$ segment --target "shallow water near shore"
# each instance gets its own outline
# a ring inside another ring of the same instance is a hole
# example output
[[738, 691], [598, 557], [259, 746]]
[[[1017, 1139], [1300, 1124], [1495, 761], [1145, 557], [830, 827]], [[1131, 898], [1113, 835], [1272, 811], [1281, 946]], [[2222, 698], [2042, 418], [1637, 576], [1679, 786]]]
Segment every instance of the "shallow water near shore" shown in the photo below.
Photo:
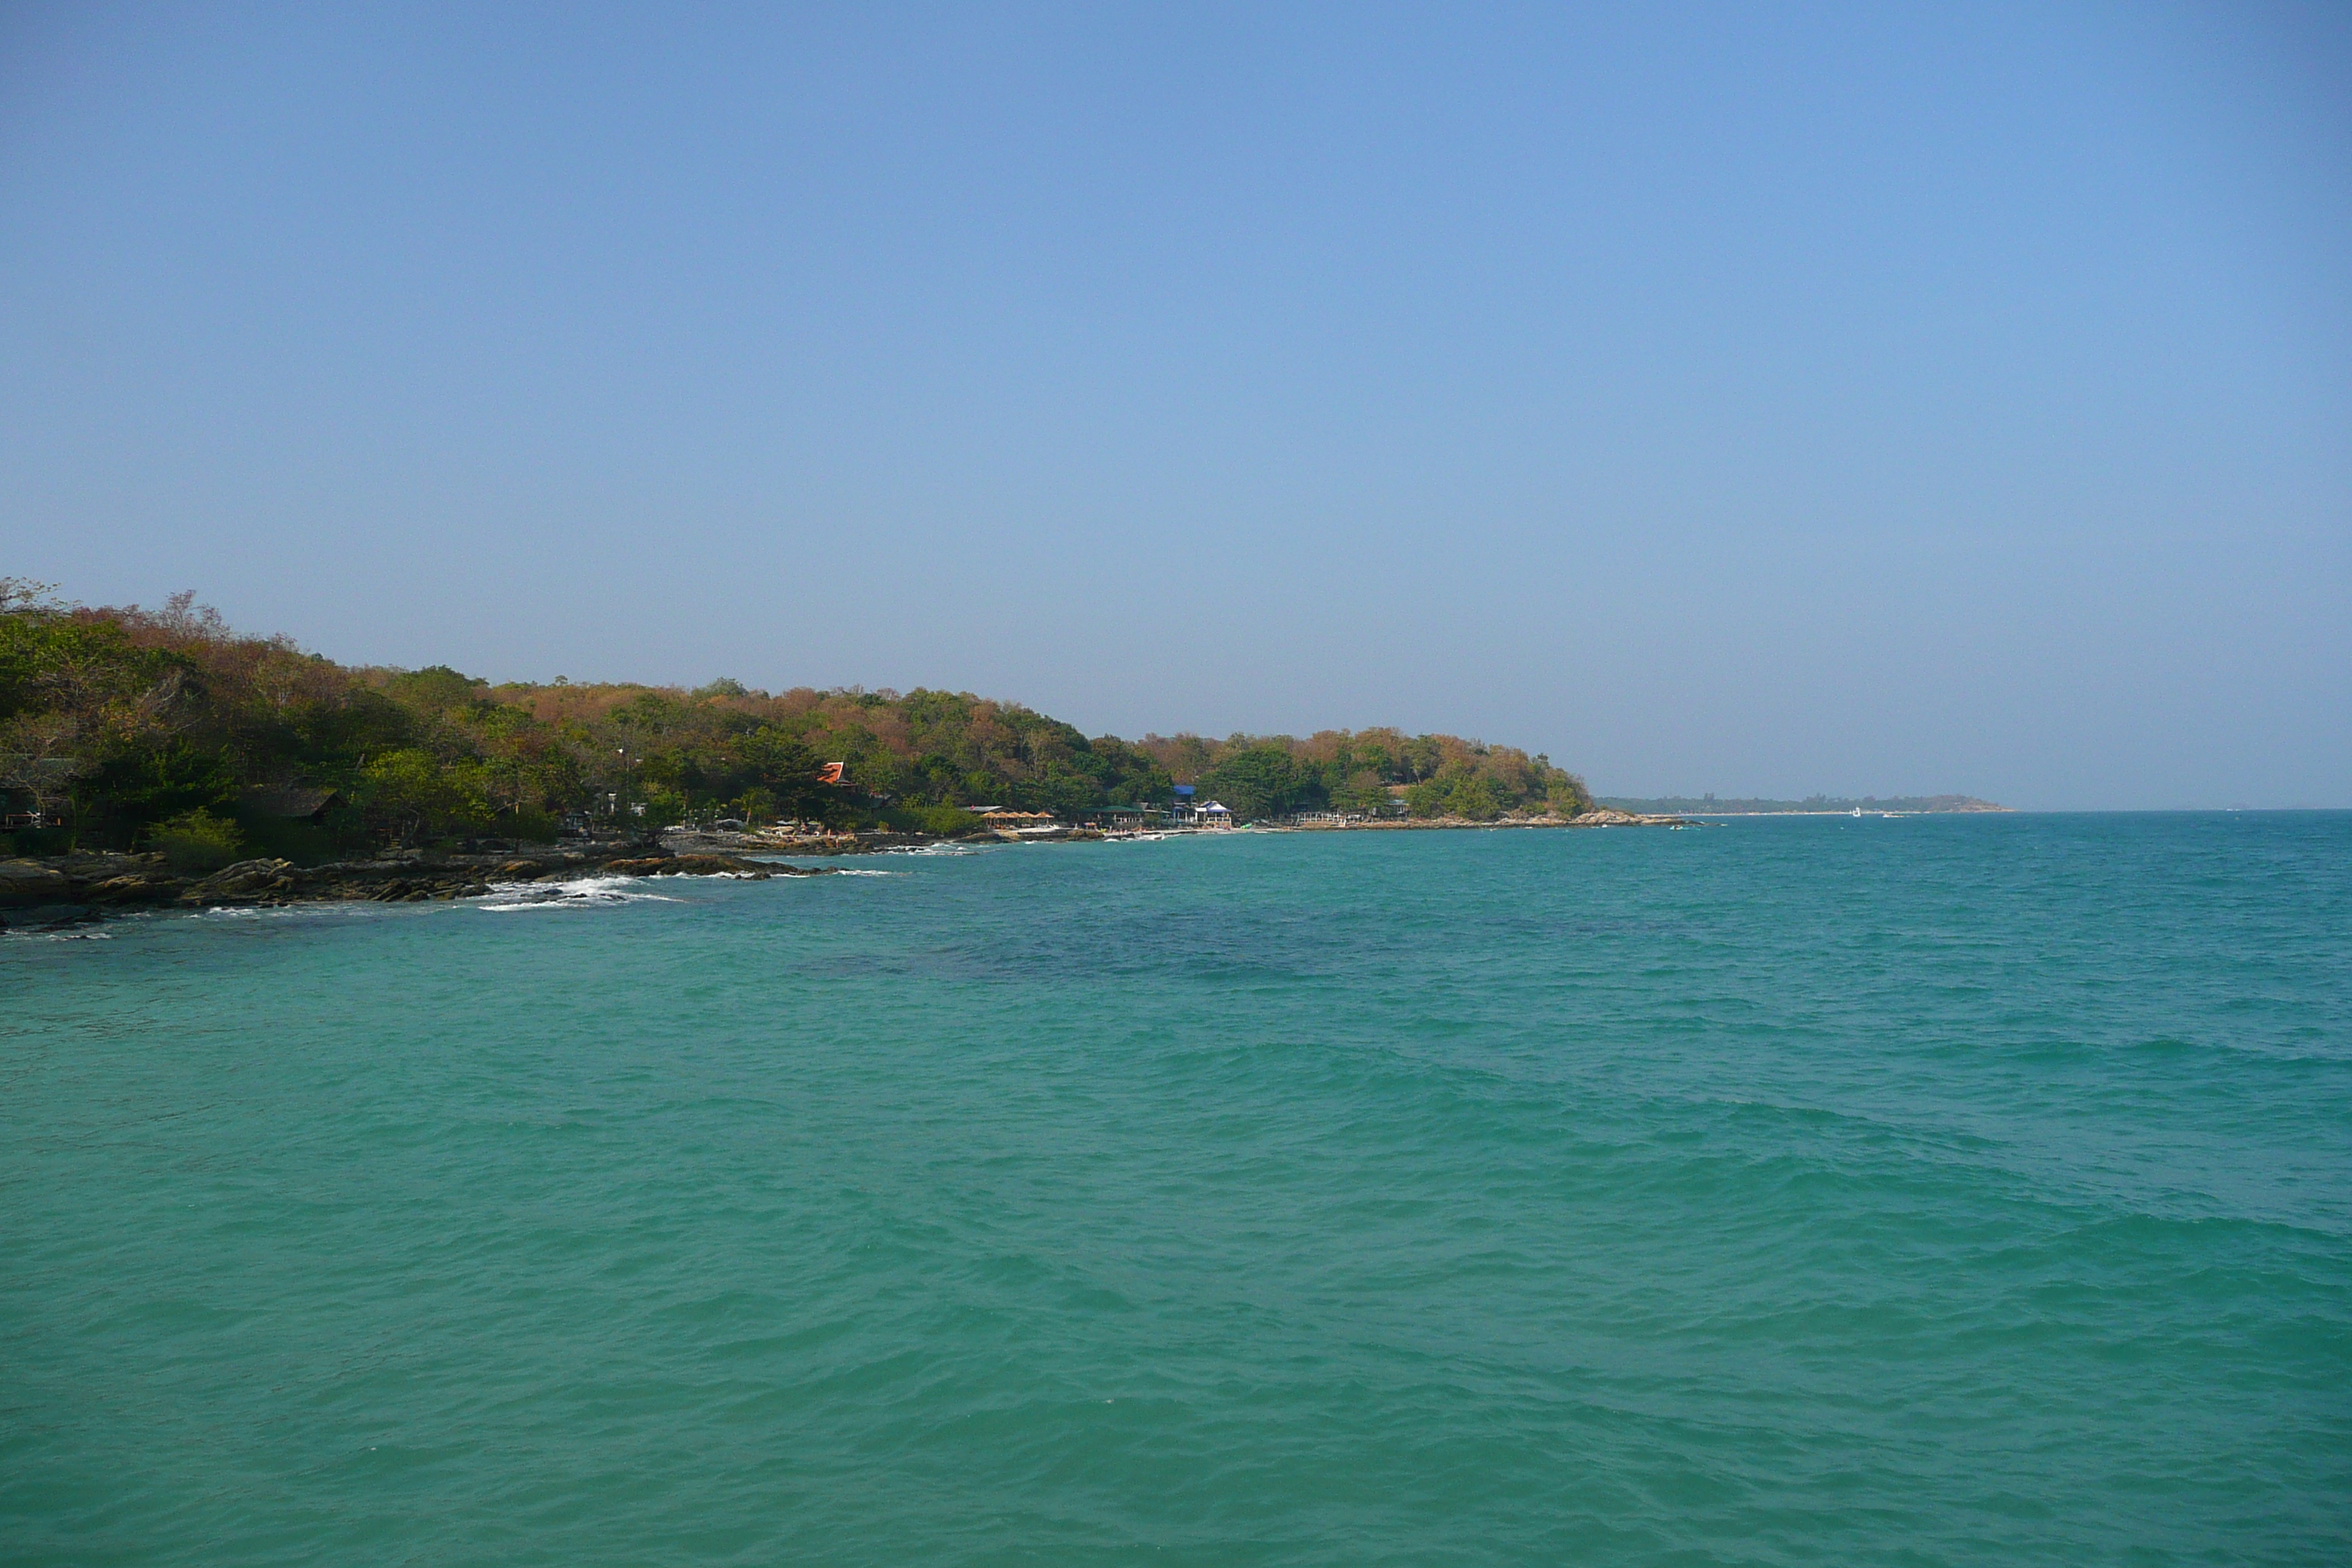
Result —
[[116, 921], [100, 941], [0, 939], [0, 1561], [15, 1563], [2186, 1563], [2352, 1561], [2352, 814], [1750, 819], [1696, 829], [1249, 836], [873, 858], [857, 878], [604, 881], [553, 905], [357, 906]]

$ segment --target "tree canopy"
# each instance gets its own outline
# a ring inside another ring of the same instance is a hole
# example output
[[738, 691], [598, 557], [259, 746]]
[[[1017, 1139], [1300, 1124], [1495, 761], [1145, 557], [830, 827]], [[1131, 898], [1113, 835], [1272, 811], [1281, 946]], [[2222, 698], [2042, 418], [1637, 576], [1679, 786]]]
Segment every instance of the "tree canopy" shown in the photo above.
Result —
[[1580, 778], [1553, 765], [1547, 756], [1444, 734], [1407, 735], [1396, 729], [1321, 731], [1306, 738], [1235, 735], [1219, 743], [1191, 735], [1145, 737], [1136, 747], [1169, 767], [1172, 776], [1221, 801], [1244, 819], [1313, 809], [1367, 814], [1400, 804], [1412, 816], [1490, 820], [1512, 814], [1575, 815], [1591, 808], [1591, 797]]
[[[0, 791], [11, 814], [38, 813], [56, 825], [17, 840], [126, 847], [169, 838], [312, 858], [380, 844], [416, 845], [473, 837], [550, 837], [566, 817], [646, 827], [724, 817], [954, 828], [969, 823], [963, 805], [995, 805], [1066, 816], [1108, 804], [1164, 804], [1186, 782], [1251, 819], [1310, 809], [1391, 810], [1486, 819], [1508, 812], [1575, 811], [1591, 803], [1582, 783], [1539, 756], [1448, 736], [1372, 730], [1286, 736], [1097, 738], [1020, 705], [946, 690], [789, 689], [773, 695], [723, 676], [696, 689], [566, 682], [495, 685], [444, 665], [409, 671], [341, 666], [280, 637], [241, 637], [184, 594], [158, 609], [64, 605], [32, 584], [0, 580]], [[282, 803], [297, 795], [328, 803], [297, 817]], [[840, 784], [819, 782], [823, 763], [845, 763]]]

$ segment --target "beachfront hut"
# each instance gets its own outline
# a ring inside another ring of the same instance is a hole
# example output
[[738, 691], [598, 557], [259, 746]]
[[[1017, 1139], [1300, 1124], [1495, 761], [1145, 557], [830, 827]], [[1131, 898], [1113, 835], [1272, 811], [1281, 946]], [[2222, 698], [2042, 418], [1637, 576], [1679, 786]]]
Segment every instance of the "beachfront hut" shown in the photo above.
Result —
[[1021, 830], [1056, 826], [1057, 819], [1049, 812], [1026, 812], [998, 807], [968, 807], [980, 816], [986, 826], [999, 830]]

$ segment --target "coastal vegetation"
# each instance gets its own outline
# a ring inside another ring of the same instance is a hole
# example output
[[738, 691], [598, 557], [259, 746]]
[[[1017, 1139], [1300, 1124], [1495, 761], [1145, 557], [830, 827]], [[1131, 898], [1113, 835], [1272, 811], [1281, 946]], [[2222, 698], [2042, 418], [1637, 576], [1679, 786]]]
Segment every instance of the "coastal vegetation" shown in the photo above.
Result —
[[1162, 805], [1184, 784], [1248, 820], [1316, 809], [1493, 820], [1507, 814], [1576, 815], [1592, 804], [1582, 782], [1539, 755], [1449, 736], [1377, 729], [1291, 736], [1096, 736], [1013, 702], [942, 690], [758, 690], [729, 679], [696, 688], [566, 682], [494, 684], [441, 665], [415, 670], [342, 666], [281, 637], [243, 636], [184, 594], [157, 609], [65, 605], [37, 584], [0, 579], [0, 803], [14, 853], [47, 853], [72, 847], [157, 850], [192, 874], [262, 854], [309, 864], [369, 849], [489, 839], [548, 842], [566, 827], [640, 833], [679, 822], [797, 820], [945, 834], [971, 831], [976, 804], [1071, 816], [1110, 805]]
[[1580, 778], [1552, 764], [1547, 755], [1440, 734], [1407, 735], [1393, 728], [1326, 731], [1307, 737], [1236, 735], [1220, 742], [1192, 735], [1146, 737], [1135, 745], [1177, 781], [1193, 783], [1203, 796], [1219, 798], [1243, 819], [1318, 809], [1366, 814], [1398, 805], [1412, 816], [1490, 821], [1516, 812], [1571, 816], [1591, 809], [1593, 800]]

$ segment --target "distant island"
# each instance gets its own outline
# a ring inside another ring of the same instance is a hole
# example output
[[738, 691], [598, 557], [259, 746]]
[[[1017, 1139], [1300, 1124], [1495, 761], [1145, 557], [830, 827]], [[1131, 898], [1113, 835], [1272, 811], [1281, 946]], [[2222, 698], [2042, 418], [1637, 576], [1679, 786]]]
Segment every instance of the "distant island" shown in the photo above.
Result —
[[1582, 781], [1541, 754], [1453, 736], [1381, 728], [1287, 735], [1096, 737], [1016, 703], [947, 690], [756, 689], [727, 678], [694, 689], [633, 683], [494, 683], [442, 665], [417, 669], [346, 667], [282, 638], [239, 635], [185, 594], [155, 609], [66, 605], [39, 584], [0, 579], [0, 854], [49, 858], [79, 851], [159, 856], [182, 876], [268, 859], [308, 868], [410, 852], [490, 853], [587, 840], [655, 842], [663, 829], [799, 824], [835, 835], [963, 836], [989, 830], [989, 816], [1075, 823], [1221, 804], [1228, 819], [1457, 823], [1605, 821]]
[[1696, 797], [1596, 797], [1600, 805], [1630, 813], [1682, 816], [1808, 814], [1837, 814], [1890, 812], [1927, 814], [2005, 812], [2011, 808], [1971, 796], [1958, 795], [1892, 797], [1832, 797], [1818, 795], [1800, 801], [1751, 797], [1718, 797], [1711, 794]]

